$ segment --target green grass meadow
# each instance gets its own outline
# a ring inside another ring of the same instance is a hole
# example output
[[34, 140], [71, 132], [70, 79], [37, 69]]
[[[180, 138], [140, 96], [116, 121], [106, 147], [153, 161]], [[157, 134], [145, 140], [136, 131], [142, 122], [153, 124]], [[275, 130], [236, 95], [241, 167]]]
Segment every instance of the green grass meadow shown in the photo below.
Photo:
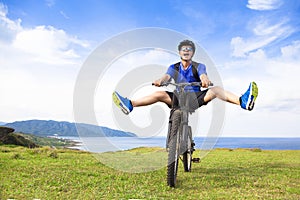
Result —
[[[179, 169], [176, 188], [169, 188], [166, 184], [166, 166], [154, 171], [139, 173], [128, 173], [108, 167], [100, 162], [92, 153], [74, 150], [43, 148], [30, 149], [21, 147], [1, 145], [0, 150], [0, 199], [289, 199], [300, 200], [300, 151], [265, 151], [242, 149], [217, 149], [212, 151], [199, 163], [193, 163], [193, 171], [185, 174], [181, 165]], [[141, 154], [158, 150], [152, 147], [132, 150]], [[111, 153], [114, 157], [119, 153]], [[131, 166], [138, 163], [130, 162]]]

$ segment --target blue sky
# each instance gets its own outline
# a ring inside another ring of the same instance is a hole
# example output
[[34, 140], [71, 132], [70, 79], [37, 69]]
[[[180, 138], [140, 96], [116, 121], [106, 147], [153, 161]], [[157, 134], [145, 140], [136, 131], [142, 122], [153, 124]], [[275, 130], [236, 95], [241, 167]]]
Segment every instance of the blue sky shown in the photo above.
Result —
[[[72, 101], [74, 85], [81, 66], [87, 57], [98, 45], [116, 35], [136, 28], [151, 27], [159, 27], [174, 30], [189, 36], [203, 47], [216, 64], [218, 70], [222, 77], [224, 88], [238, 94], [243, 93], [250, 81], [255, 80], [258, 84], [260, 92], [254, 112], [244, 112], [232, 105], [228, 105], [226, 111], [226, 119], [223, 130], [223, 136], [253, 136], [300, 137], [300, 96], [298, 84], [300, 83], [298, 76], [300, 72], [300, 2], [296, 0], [228, 0], [224, 1], [216, 0], [205, 1], [153, 0], [149, 1], [143, 0], [82, 1], [76, 0], [72, 1], [52, 0], [41, 1], [29, 0], [12, 0], [0, 1], [0, 89], [5, 96], [1, 98], [0, 104], [1, 110], [0, 121], [8, 122], [31, 119], [47, 119], [73, 121]], [[113, 126], [109, 121], [103, 119], [99, 124]], [[174, 41], [175, 48], [178, 41]], [[98, 113], [102, 112], [99, 107]]]

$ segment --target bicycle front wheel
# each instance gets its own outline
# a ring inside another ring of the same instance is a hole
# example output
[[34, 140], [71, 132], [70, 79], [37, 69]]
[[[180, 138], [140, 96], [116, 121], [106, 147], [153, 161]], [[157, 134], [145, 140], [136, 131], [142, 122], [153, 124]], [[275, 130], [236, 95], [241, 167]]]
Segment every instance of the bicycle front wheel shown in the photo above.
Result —
[[187, 126], [188, 130], [187, 141], [186, 140], [187, 144], [187, 148], [183, 155], [183, 159], [184, 171], [186, 172], [190, 172], [192, 167], [192, 156], [193, 150], [192, 141], [191, 137], [192, 139], [192, 133], [190, 125], [188, 128]]
[[167, 182], [170, 187], [175, 187], [177, 175], [178, 168], [178, 164], [180, 153], [180, 133], [181, 113], [179, 110], [175, 110], [172, 116], [172, 125], [170, 134], [169, 147], [168, 158], [167, 177]]

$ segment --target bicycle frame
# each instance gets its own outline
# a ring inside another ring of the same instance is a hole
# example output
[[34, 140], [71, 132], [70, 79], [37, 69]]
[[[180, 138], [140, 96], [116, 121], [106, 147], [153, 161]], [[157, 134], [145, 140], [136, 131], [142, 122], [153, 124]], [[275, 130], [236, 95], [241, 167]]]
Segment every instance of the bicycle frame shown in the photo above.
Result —
[[[196, 110], [191, 110], [190, 105], [190, 100], [191, 96], [188, 91], [187, 93], [184, 89], [188, 86], [197, 86], [201, 87], [201, 82], [183, 83], [179, 83], [165, 82], [167, 83], [163, 83], [162, 86], [166, 86], [171, 85], [176, 86], [178, 95], [178, 106], [179, 104], [178, 110], [182, 111], [181, 112], [182, 117], [181, 118], [181, 123], [184, 128], [182, 134], [183, 138], [187, 138], [184, 136], [188, 135], [189, 130], [187, 129], [192, 128], [188, 125], [189, 119], [189, 114], [193, 113]], [[192, 135], [190, 138], [192, 139]]]
[[188, 131], [191, 129], [189, 125], [188, 126], [189, 119], [189, 115], [190, 109], [189, 105], [190, 95], [184, 91], [183, 92], [184, 88], [179, 88], [183, 90], [178, 92], [178, 102], [179, 106], [178, 110], [180, 110], [181, 117], [180, 126], [181, 131], [180, 140], [180, 155], [187, 151], [188, 149], [188, 138], [192, 138], [191, 132]]
[[169, 141], [167, 139], [167, 147], [169, 142], [170, 142], [168, 160], [168, 172], [167, 179], [169, 187], [175, 187], [176, 180], [178, 167], [178, 161], [181, 154], [184, 167], [185, 172], [190, 172], [191, 170], [192, 154], [194, 150], [194, 143], [192, 139], [192, 133], [191, 128], [188, 124], [189, 114], [195, 111], [190, 109], [190, 103], [191, 93], [185, 91], [186, 86], [199, 86], [202, 84], [198, 82], [192, 83], [181, 83], [177, 84], [168, 82], [163, 84], [165, 86], [170, 84], [176, 86], [178, 93], [178, 101], [179, 107], [174, 111], [171, 124], [169, 124], [169, 128], [168, 139], [170, 136], [171, 140]]

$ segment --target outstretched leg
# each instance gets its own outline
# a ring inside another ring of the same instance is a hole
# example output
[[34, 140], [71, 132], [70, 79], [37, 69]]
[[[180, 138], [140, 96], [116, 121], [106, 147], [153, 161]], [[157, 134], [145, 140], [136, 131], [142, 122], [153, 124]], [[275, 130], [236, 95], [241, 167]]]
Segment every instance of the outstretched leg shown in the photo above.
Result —
[[217, 98], [224, 101], [235, 104], [240, 105], [239, 98], [238, 96], [230, 92], [225, 90], [222, 88], [218, 86], [217, 86], [210, 88], [207, 92], [204, 98], [204, 101], [207, 102], [208, 102], [216, 98]]
[[161, 102], [165, 103], [170, 106], [171, 106], [171, 101], [172, 101], [169, 95], [164, 91], [157, 91], [152, 94], [141, 98], [136, 100], [131, 100], [133, 107], [145, 106], [153, 104], [157, 102]]
[[227, 91], [220, 87], [219, 86], [213, 87], [209, 89], [204, 97], [204, 102], [208, 102], [216, 98], [218, 98], [221, 100], [238, 105], [239, 105], [244, 109], [248, 110], [252, 110], [254, 108], [254, 104], [256, 99], [258, 95], [258, 90], [257, 86], [255, 82], [251, 82], [249, 87], [247, 91], [240, 97], [228, 91]]
[[145, 106], [153, 104], [157, 102], [161, 102], [165, 103], [170, 106], [171, 106], [172, 102], [171, 98], [167, 92], [163, 91], [157, 91], [152, 94], [135, 100], [130, 100], [127, 98], [122, 97], [121, 95], [116, 92], [113, 93], [113, 100], [117, 107], [118, 106], [125, 114], [129, 114], [132, 111], [134, 107]]

